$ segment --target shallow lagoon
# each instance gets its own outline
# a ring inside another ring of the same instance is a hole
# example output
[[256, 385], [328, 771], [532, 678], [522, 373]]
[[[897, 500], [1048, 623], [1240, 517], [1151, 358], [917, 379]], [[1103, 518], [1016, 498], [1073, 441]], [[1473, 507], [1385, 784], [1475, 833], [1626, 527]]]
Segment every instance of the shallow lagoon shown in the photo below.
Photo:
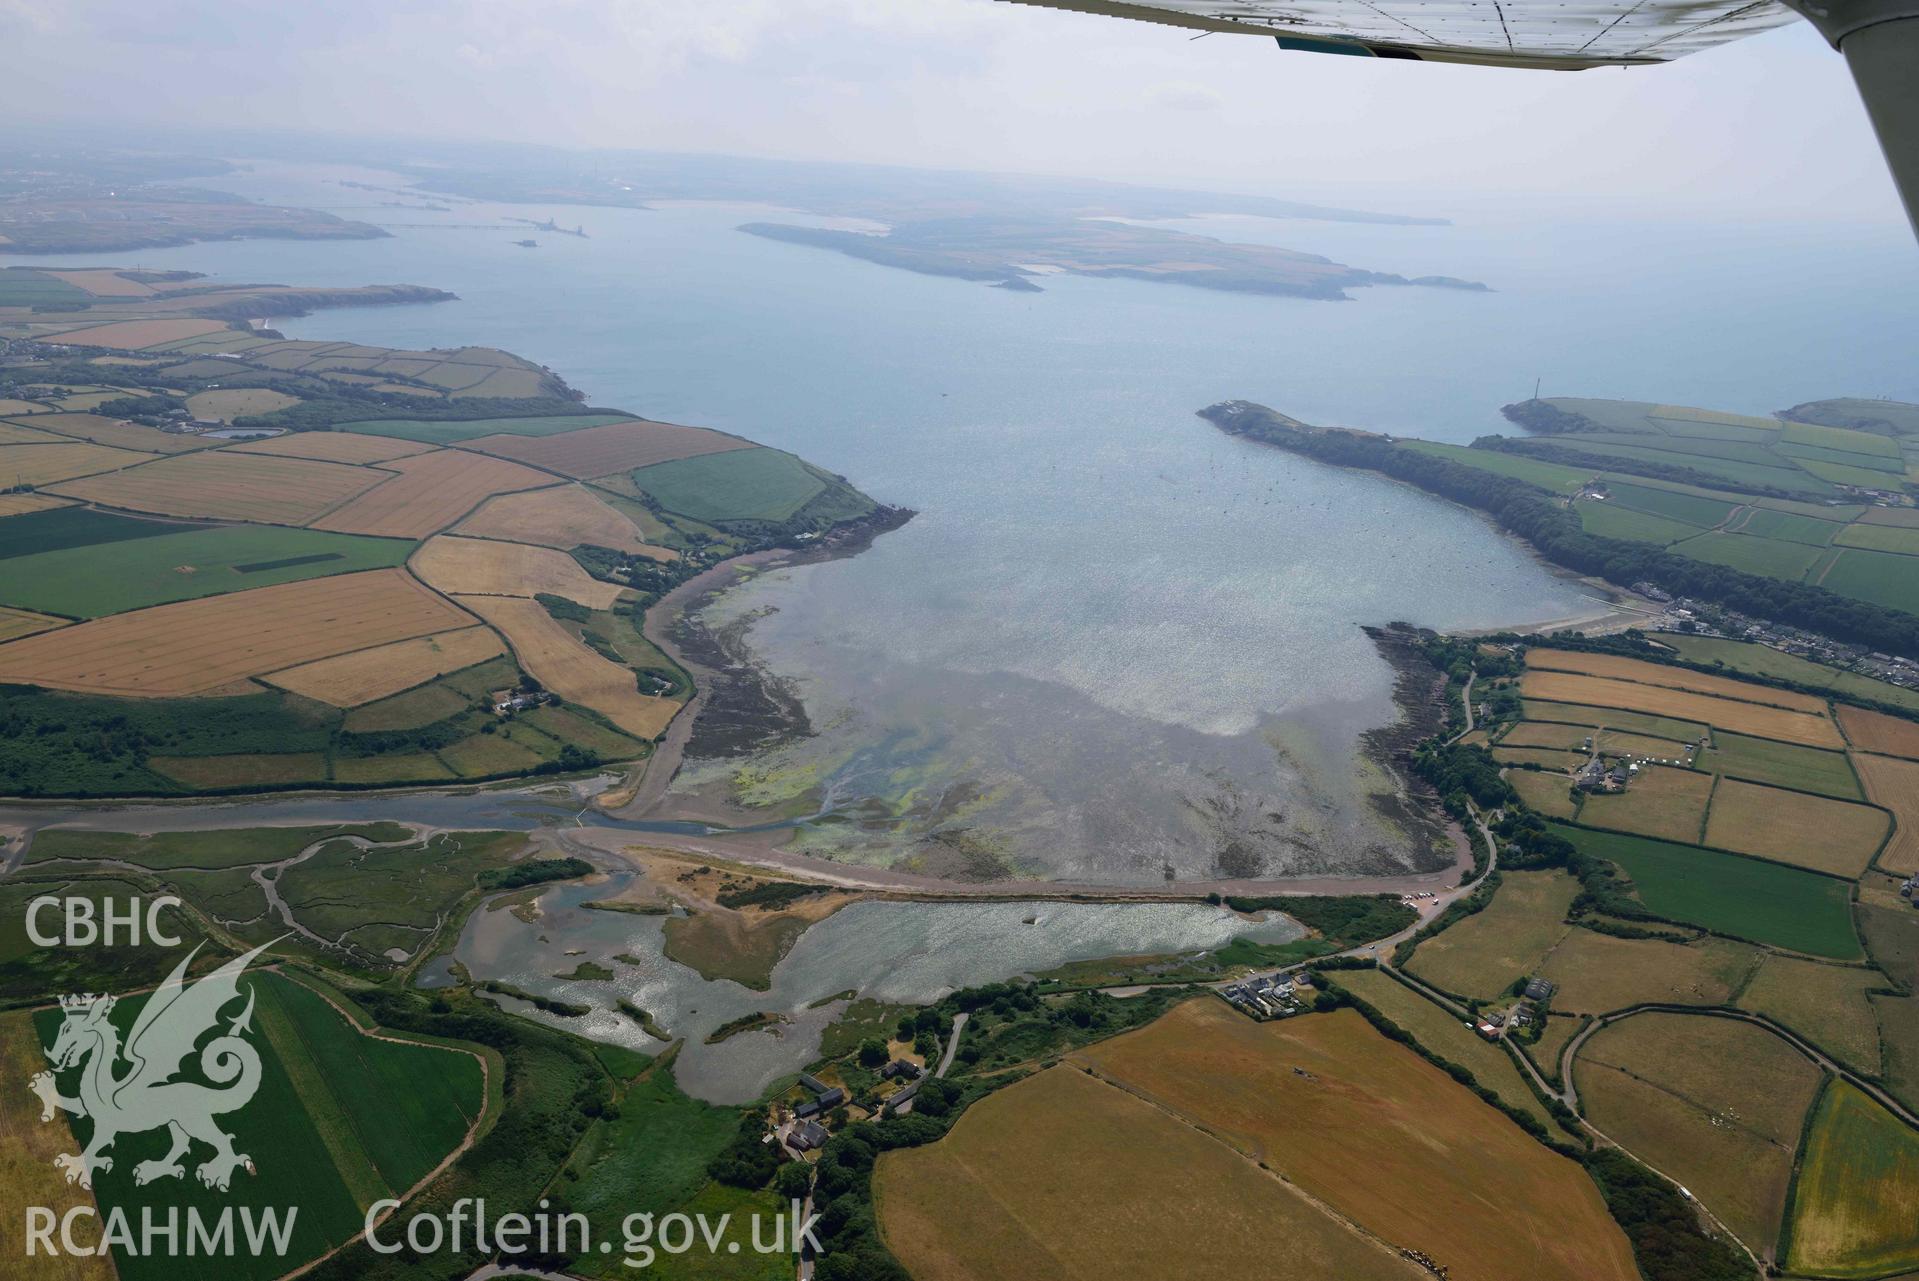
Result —
[[[999, 981], [1081, 959], [1219, 947], [1237, 937], [1280, 943], [1303, 934], [1296, 922], [1275, 915], [1257, 922], [1224, 909], [1196, 904], [966, 903], [871, 900], [855, 903], [807, 930], [773, 972], [770, 991], [755, 991], [729, 980], [710, 981], [663, 955], [663, 919], [583, 908], [583, 902], [610, 897], [631, 879], [623, 875], [599, 884], [560, 887], [541, 896], [538, 920], [522, 921], [509, 910], [475, 912], [454, 955], [476, 978], [493, 979], [536, 994], [595, 1006], [593, 1013], [578, 1019], [553, 1019], [506, 997], [501, 1000], [536, 1017], [594, 1038], [654, 1052], [664, 1048], [615, 1006], [621, 997], [645, 1009], [684, 1045], [676, 1061], [675, 1077], [689, 1093], [718, 1102], [749, 1101], [779, 1076], [799, 1070], [817, 1054], [821, 1032], [846, 1006], [826, 999], [847, 991], [899, 1005], [929, 1002], [959, 987]], [[790, 1019], [775, 1032], [747, 1031], [710, 1046], [704, 1036], [729, 1020], [760, 1011], [781, 1013]], [[576, 981], [557, 978], [588, 959], [616, 971], [613, 981]]]

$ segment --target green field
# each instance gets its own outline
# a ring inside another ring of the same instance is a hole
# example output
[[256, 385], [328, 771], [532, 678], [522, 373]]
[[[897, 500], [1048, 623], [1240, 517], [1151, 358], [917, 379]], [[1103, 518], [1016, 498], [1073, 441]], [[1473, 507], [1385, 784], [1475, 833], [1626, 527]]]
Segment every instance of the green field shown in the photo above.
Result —
[[1919, 692], [1861, 675], [1849, 673], [1756, 643], [1662, 632], [1654, 639], [1675, 649], [1687, 661], [1704, 665], [1722, 664], [1732, 672], [1771, 677], [1869, 700], [1890, 703], [1919, 710]]
[[[262, 1074], [258, 1091], [245, 1108], [219, 1118], [240, 1152], [253, 1156], [257, 1173], [236, 1172], [228, 1194], [205, 1188], [190, 1173], [207, 1149], [191, 1153], [187, 1178], [134, 1186], [136, 1162], [163, 1154], [166, 1144], [161, 1134], [123, 1134], [114, 1147], [114, 1168], [96, 1178], [95, 1192], [102, 1209], [122, 1208], [138, 1224], [141, 1207], [195, 1209], [211, 1217], [227, 1204], [298, 1209], [288, 1255], [207, 1260], [167, 1255], [117, 1258], [122, 1281], [265, 1281], [344, 1242], [361, 1229], [365, 1205], [391, 1189], [401, 1191], [428, 1171], [458, 1143], [482, 1104], [481, 1066], [470, 1054], [361, 1037], [318, 996], [278, 974], [258, 972], [241, 981], [258, 995], [252, 1042], [261, 1054]], [[136, 995], [117, 1005], [111, 1019], [124, 1033], [144, 1001]], [[61, 1019], [58, 1010], [42, 1012], [35, 1021], [49, 1041]], [[84, 1117], [71, 1121], [79, 1142], [91, 1131]]]
[[1919, 1202], [1919, 1135], [1852, 1085], [1837, 1080], [1826, 1089], [1806, 1138], [1789, 1214], [1791, 1241], [1787, 1261], [1792, 1270], [1824, 1277], [1865, 1278], [1886, 1276], [1919, 1268], [1919, 1217], [1913, 1213]]
[[1808, 472], [1784, 466], [1789, 460], [1779, 456], [1777, 466], [1676, 452], [1651, 446], [1608, 444], [1588, 444], [1577, 438], [1553, 437], [1552, 445], [1570, 447], [1585, 455], [1591, 455], [1603, 467], [1605, 459], [1623, 459], [1686, 468], [1709, 475], [1733, 492], [1745, 492], [1755, 489], [1778, 489], [1786, 492], [1824, 497], [1835, 492], [1830, 484]]
[[[1843, 545], [1919, 557], [1919, 528], [1907, 528], [1862, 523], [1847, 526], [1834, 541]], [[1919, 565], [1915, 565], [1913, 572], [1919, 573]]]
[[1824, 547], [1846, 527], [1838, 523], [1797, 513], [1754, 507], [1732, 527], [1737, 532], [1746, 535]]
[[632, 415], [617, 413], [587, 413], [575, 415], [494, 418], [470, 420], [374, 420], [339, 423], [340, 429], [355, 433], [404, 439], [442, 445], [451, 444], [490, 435], [505, 434], [528, 436], [544, 436], [596, 426], [635, 420]]
[[1824, 957], [1851, 960], [1861, 955], [1851, 922], [1847, 881], [1756, 859], [1642, 837], [1604, 832], [1555, 823], [1549, 825], [1555, 833], [1573, 842], [1584, 854], [1616, 863], [1633, 881], [1640, 901], [1657, 916], [1740, 938]]
[[1666, 545], [1693, 537], [1703, 532], [1702, 528], [1665, 517], [1639, 511], [1608, 501], [1587, 500], [1578, 504], [1577, 509], [1584, 530], [1596, 536]]
[[29, 307], [42, 304], [90, 304], [93, 296], [86, 291], [33, 268], [10, 267], [0, 270], [0, 307]]
[[1710, 563], [1724, 565], [1744, 572], [1798, 582], [1819, 558], [1822, 549], [1802, 543], [1714, 531], [1678, 544], [1671, 549], [1677, 554]]
[[1919, 559], [1885, 552], [1847, 548], [1818, 583], [1830, 591], [1909, 612], [1919, 613]]
[[1864, 799], [1862, 790], [1845, 754], [1719, 731], [1713, 735], [1713, 746], [1699, 753], [1694, 766], [1699, 769], [1793, 789], [1853, 800]]
[[1898, 443], [1887, 437], [1860, 430], [1795, 422], [1789, 422], [1783, 425], [1781, 434], [1784, 441], [1806, 446], [1818, 447], [1842, 452], [1873, 455], [1896, 460], [1901, 456]]
[[[183, 531], [202, 527], [173, 522], [152, 521], [113, 514], [73, 505], [0, 519], [0, 561], [64, 550], [164, 536], [177, 536]], [[16, 569], [9, 567], [6, 581], [10, 581]]]
[[707, 454], [654, 465], [631, 472], [632, 481], [668, 511], [706, 521], [755, 520], [777, 522], [789, 519], [825, 488], [826, 482], [797, 458], [781, 451], [759, 447]]
[[[158, 536], [141, 535], [133, 539], [17, 556], [8, 561], [0, 586], [0, 603], [67, 617], [94, 618], [135, 609], [329, 575], [401, 565], [414, 545], [411, 541], [266, 526], [192, 528], [178, 533], [180, 526], [161, 526]], [[59, 509], [41, 514], [58, 517], [73, 509]]]
[[1530, 721], [1557, 722], [1613, 729], [1676, 742], [1696, 741], [1707, 733], [1705, 726], [1657, 715], [1616, 709], [1529, 699], [1523, 702], [1525, 718]]
[[1608, 477], [1605, 482], [1612, 502], [1631, 509], [1706, 528], [1715, 527], [1728, 519], [1738, 507], [1737, 503], [1723, 499], [1650, 484], [1631, 483]]
[[1518, 479], [1563, 494], [1577, 493], [1592, 476], [1593, 470], [1522, 457], [1501, 451], [1476, 449], [1421, 440], [1407, 440], [1399, 443], [1404, 448], [1442, 458], [1493, 473]]

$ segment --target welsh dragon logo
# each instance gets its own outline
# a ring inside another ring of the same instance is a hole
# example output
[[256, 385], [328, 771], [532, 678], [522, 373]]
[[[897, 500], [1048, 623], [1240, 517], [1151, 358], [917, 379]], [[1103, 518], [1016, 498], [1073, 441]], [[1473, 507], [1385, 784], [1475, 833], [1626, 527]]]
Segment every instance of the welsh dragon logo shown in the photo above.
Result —
[[[213, 1118], [237, 1110], [253, 1098], [262, 1077], [258, 1051], [244, 1038], [251, 1030], [254, 996], [249, 986], [245, 1007], [197, 1052], [199, 1074], [212, 1085], [177, 1079], [207, 1032], [218, 1030], [221, 1011], [238, 998], [241, 973], [271, 942], [242, 955], [189, 985], [185, 976], [197, 946], [149, 996], [123, 1042], [110, 1016], [119, 999], [110, 995], [77, 995], [60, 998], [64, 1017], [52, 1047], [45, 1051], [54, 1069], [35, 1075], [28, 1084], [42, 1102], [41, 1122], [52, 1121], [59, 1110], [91, 1120], [92, 1132], [83, 1152], [53, 1158], [68, 1182], [90, 1189], [96, 1173], [111, 1171], [114, 1159], [106, 1153], [119, 1137], [166, 1127], [172, 1146], [162, 1158], [141, 1161], [133, 1168], [136, 1185], [185, 1176], [183, 1161], [196, 1141], [213, 1148], [213, 1155], [198, 1166], [194, 1174], [204, 1186], [226, 1192], [235, 1169], [255, 1170], [251, 1158], [234, 1150], [233, 1139]], [[55, 1075], [81, 1065], [76, 1097], [60, 1095]]]

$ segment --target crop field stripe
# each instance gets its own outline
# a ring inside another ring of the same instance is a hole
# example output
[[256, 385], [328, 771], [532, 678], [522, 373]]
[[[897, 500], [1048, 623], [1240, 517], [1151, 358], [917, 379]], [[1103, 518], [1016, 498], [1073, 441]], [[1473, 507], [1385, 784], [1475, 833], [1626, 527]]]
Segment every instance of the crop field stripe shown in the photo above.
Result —
[[0, 678], [86, 692], [189, 695], [218, 688], [239, 678], [295, 666], [353, 648], [468, 626], [471, 617], [400, 570], [374, 570], [152, 607], [9, 643], [0, 649]]
[[281, 1063], [308, 1118], [332, 1157], [332, 1163], [358, 1207], [363, 1210], [392, 1190], [385, 1184], [360, 1138], [353, 1120], [317, 1067], [303, 1032], [280, 1002], [277, 984], [260, 984], [261, 999], [257, 1011], [263, 1029]]
[[483, 1060], [469, 1049], [410, 1040], [402, 1034], [340, 1032], [341, 1015], [334, 1002], [313, 988], [289, 983], [291, 990], [281, 995], [286, 1014], [327, 1086], [349, 1077], [372, 1098], [335, 1096], [375, 1177], [400, 1196], [445, 1159], [467, 1136], [485, 1103]]

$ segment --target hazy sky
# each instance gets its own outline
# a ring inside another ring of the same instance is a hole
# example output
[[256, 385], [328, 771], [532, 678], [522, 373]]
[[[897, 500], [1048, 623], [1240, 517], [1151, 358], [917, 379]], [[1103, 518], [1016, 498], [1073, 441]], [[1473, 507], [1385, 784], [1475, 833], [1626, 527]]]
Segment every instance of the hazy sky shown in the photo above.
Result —
[[9, 50], [0, 107], [12, 130], [33, 119], [67, 118], [482, 138], [1066, 173], [1363, 201], [1373, 207], [1431, 211], [1493, 199], [1655, 216], [1695, 210], [1721, 216], [1899, 223], [1903, 219], [1842, 60], [1802, 24], [1657, 68], [1559, 73], [1507, 71], [1281, 53], [1265, 39], [1215, 34], [1196, 41], [1175, 29], [980, 0], [330, 0], [325, 5], [192, 0], [0, 0], [0, 46]]

